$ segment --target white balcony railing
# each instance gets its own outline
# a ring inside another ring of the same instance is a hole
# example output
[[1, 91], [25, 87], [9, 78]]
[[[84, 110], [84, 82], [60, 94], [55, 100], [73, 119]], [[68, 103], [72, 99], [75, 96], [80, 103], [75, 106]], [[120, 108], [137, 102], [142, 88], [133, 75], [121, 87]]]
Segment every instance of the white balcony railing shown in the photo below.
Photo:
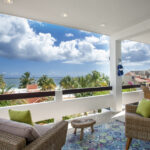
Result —
[[[4, 118], [9, 118], [8, 111], [9, 109], [20, 110], [30, 110], [32, 115], [33, 121], [37, 121], [53, 118], [55, 119], [55, 121], [61, 120], [62, 117], [68, 115], [70, 115], [78, 113], [86, 112], [98, 109], [103, 108], [113, 107], [114, 103], [113, 96], [112, 94], [99, 96], [94, 96], [78, 98], [71, 99], [67, 100], [63, 100], [63, 96], [62, 91], [55, 91], [55, 97], [54, 101], [45, 102], [28, 104], [22, 105], [17, 105], [5, 107], [1, 107], [0, 110], [0, 116]], [[142, 90], [138, 90], [138, 91], [131, 92], [127, 92], [122, 94], [122, 104], [124, 104], [136, 102], [140, 100], [144, 97], [143, 91]]]

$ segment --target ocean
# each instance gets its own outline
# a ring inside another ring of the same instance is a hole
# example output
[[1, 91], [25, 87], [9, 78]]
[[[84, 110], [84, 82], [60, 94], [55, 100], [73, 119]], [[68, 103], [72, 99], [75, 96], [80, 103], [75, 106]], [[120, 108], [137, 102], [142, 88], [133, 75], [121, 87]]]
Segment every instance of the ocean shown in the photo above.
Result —
[[[18, 88], [20, 83], [20, 78], [4, 78], [5, 83], [8, 85], [12, 85], [13, 87], [14, 88]], [[54, 81], [57, 86], [59, 85], [59, 83], [63, 77], [50, 77], [53, 78]], [[37, 77], [33, 78], [37, 81], [39, 78], [40, 77]]]

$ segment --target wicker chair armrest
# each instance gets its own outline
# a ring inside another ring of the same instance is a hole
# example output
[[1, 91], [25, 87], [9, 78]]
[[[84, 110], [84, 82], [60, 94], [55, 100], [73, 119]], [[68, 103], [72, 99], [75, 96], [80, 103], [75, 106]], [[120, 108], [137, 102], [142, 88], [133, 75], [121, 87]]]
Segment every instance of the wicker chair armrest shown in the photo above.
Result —
[[150, 118], [147, 118], [142, 116], [135, 113], [129, 113], [127, 112], [125, 116], [126, 124], [126, 125], [131, 124], [135, 125], [136, 126], [149, 127], [150, 130]]
[[40, 137], [27, 146], [24, 150], [60, 150], [63, 145], [65, 144], [67, 132], [68, 126], [68, 122], [66, 121], [61, 121], [52, 128], [44, 135]]
[[129, 113], [127, 112], [125, 116], [125, 135], [128, 137], [135, 138], [143, 140], [150, 140], [150, 118], [146, 118], [139, 115], [135, 113]]
[[129, 104], [127, 104], [125, 108], [126, 108], [126, 112], [132, 113], [136, 113], [137, 105]]
[[23, 138], [9, 133], [2, 131], [0, 131], [0, 150], [22, 150], [26, 145], [26, 140]]

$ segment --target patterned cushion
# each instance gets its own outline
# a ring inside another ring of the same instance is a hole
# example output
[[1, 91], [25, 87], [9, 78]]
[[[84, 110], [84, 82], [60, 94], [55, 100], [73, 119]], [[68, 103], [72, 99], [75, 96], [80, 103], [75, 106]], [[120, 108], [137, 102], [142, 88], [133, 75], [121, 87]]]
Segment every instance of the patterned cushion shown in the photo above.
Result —
[[33, 126], [25, 123], [16, 122], [14, 121], [0, 118], [0, 130], [3, 131], [7, 132], [8, 133], [22, 137], [27, 139], [27, 142], [31, 142], [41, 136], [39, 134]]

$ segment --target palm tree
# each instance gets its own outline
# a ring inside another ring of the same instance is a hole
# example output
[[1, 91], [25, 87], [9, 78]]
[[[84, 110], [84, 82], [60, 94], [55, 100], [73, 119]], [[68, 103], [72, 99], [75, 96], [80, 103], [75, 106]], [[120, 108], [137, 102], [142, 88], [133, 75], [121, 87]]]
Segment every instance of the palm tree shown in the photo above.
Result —
[[[109, 84], [109, 80], [108, 76], [105, 75], [100, 73], [101, 72], [96, 71], [92, 71], [92, 73], [90, 73], [85, 76], [75, 77], [73, 78], [69, 76], [64, 77], [60, 82], [60, 84], [63, 88], [67, 89], [76, 88], [82, 88], [93, 87], [108, 86]], [[79, 93], [75, 94], [76, 97], [80, 97], [89, 96], [93, 95], [93, 92], [88, 92], [84, 93]]]
[[89, 87], [88, 84], [90, 82], [86, 81], [88, 80], [87, 77], [81, 76], [82, 77], [78, 77], [78, 80], [79, 88], [84, 88]]
[[3, 89], [6, 85], [4, 80], [3, 75], [0, 75], [0, 89]]
[[103, 74], [103, 77], [102, 77], [105, 82], [106, 82], [107, 86], [110, 84], [109, 77], [107, 75]]
[[100, 73], [96, 71], [92, 71], [91, 77], [92, 75], [91, 84], [92, 82], [92, 87], [99, 87], [102, 80], [101, 75]]
[[8, 85], [10, 86], [6, 85], [4, 87], [0, 88], [0, 94], [4, 94], [10, 91], [11, 88], [12, 90], [13, 85]]
[[65, 89], [71, 89], [75, 87], [75, 80], [69, 76], [67, 76], [62, 79], [61, 80], [59, 84]]
[[14, 85], [6, 85], [5, 81], [4, 80], [3, 75], [0, 75], [0, 94], [4, 94], [8, 92], [13, 86]]
[[38, 82], [38, 86], [40, 86], [43, 91], [48, 90], [54, 90], [56, 87], [56, 85], [53, 79], [48, 77], [45, 75], [43, 75], [43, 76], [39, 78], [37, 82]]
[[35, 83], [35, 82], [34, 78], [31, 78], [30, 76], [30, 72], [26, 72], [21, 76], [20, 81], [19, 89], [20, 88], [26, 88], [27, 84], [31, 84]]
[[[13, 86], [7, 86], [4, 80], [3, 75], [0, 75], [0, 94], [4, 94], [8, 92]], [[11, 101], [10, 101], [4, 100], [6, 101], [0, 101], [0, 107], [4, 106], [8, 106], [11, 105]]]

